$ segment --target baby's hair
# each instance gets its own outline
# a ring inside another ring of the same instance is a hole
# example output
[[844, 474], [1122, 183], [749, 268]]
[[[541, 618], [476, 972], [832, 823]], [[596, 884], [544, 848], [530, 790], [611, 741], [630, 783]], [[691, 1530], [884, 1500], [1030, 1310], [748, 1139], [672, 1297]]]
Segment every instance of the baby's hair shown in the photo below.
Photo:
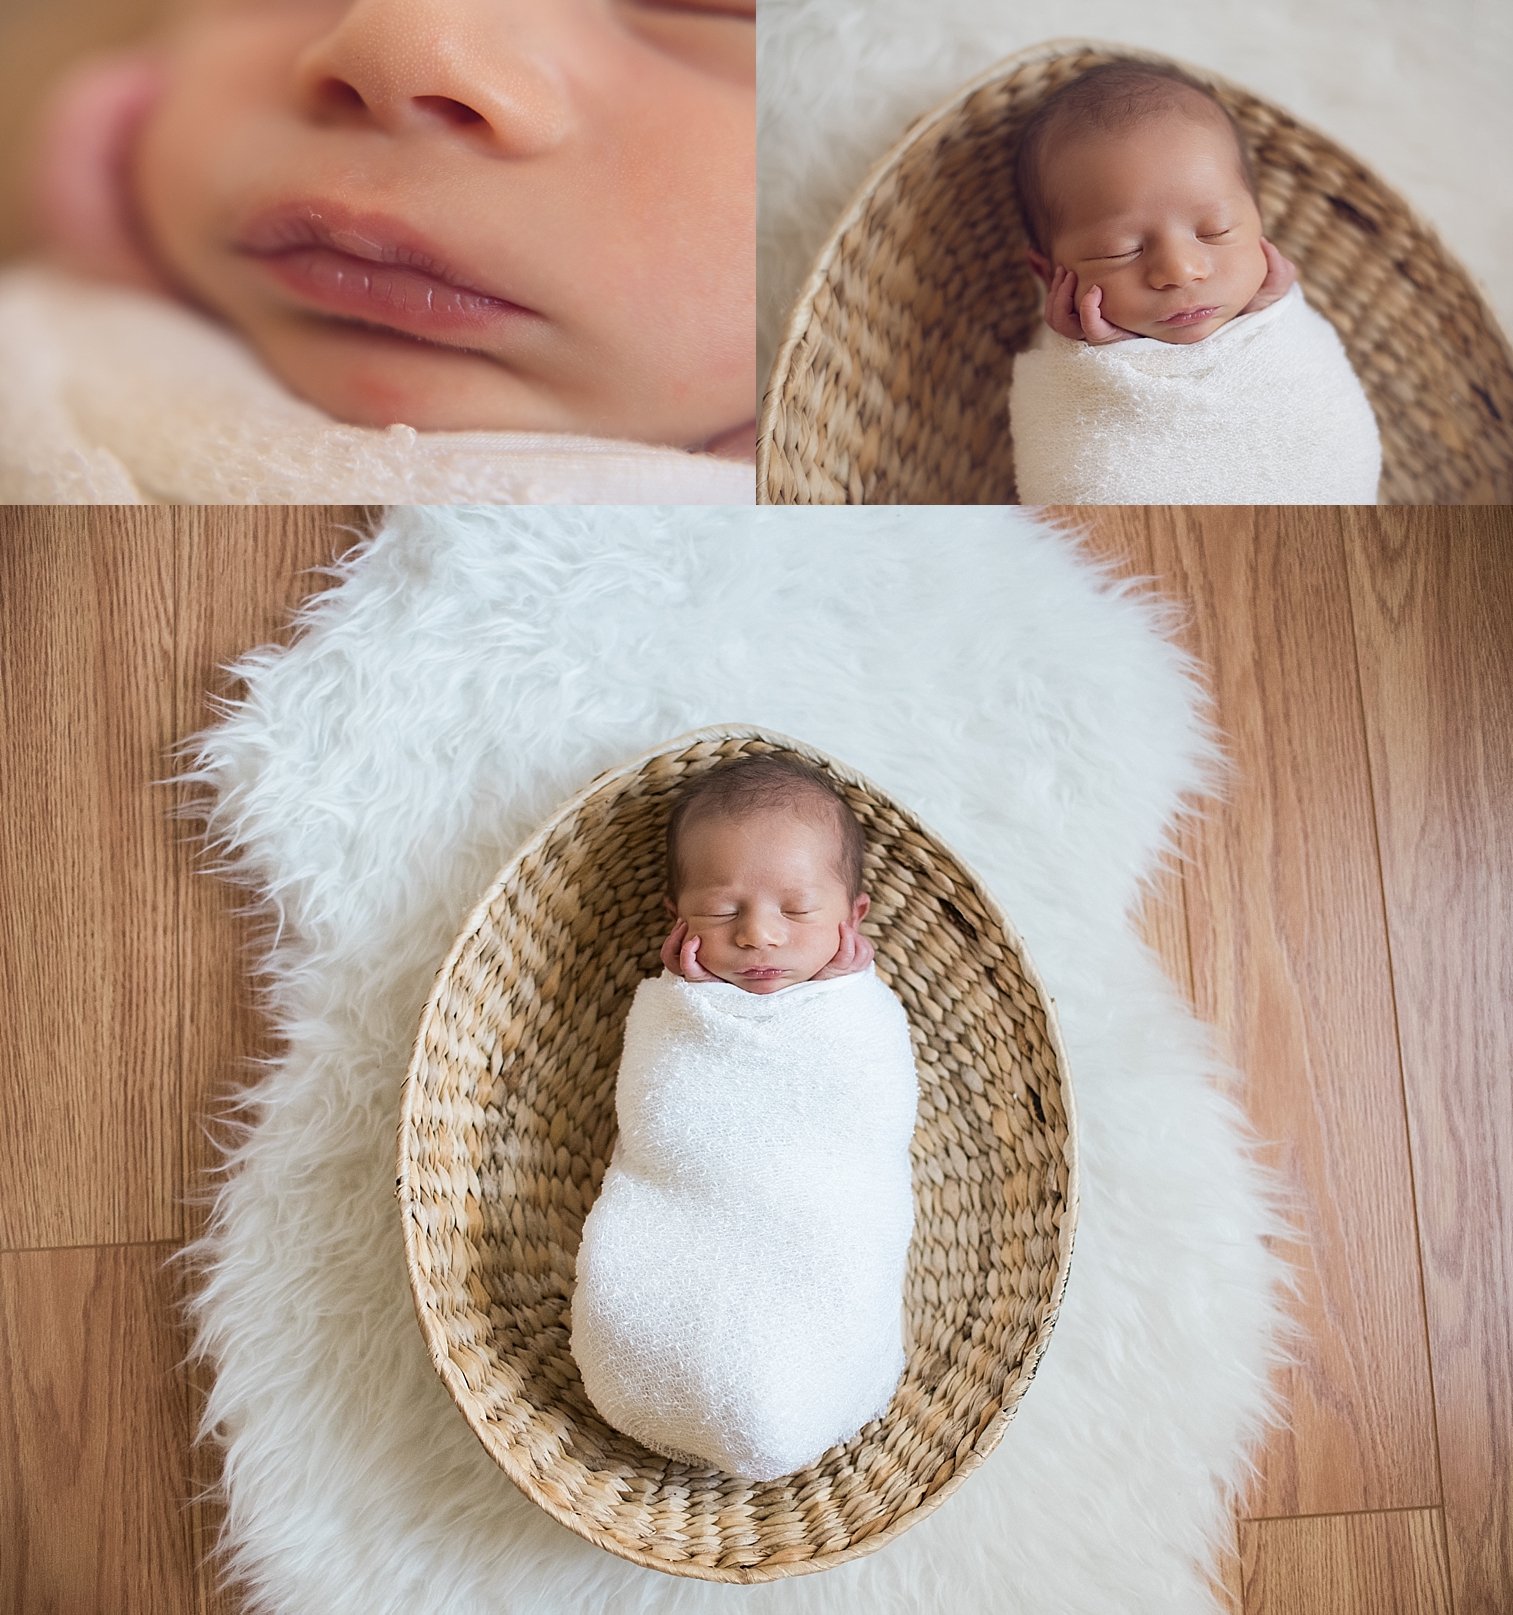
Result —
[[1234, 137], [1241, 176], [1259, 210], [1260, 200], [1247, 143], [1237, 121], [1204, 84], [1178, 68], [1122, 58], [1093, 68], [1046, 97], [1033, 112], [1020, 134], [1014, 159], [1014, 179], [1023, 227], [1032, 248], [1048, 255], [1057, 220], [1054, 207], [1046, 197], [1042, 183], [1043, 157], [1050, 141], [1086, 132], [1117, 133], [1169, 111], [1190, 112], [1194, 93], [1227, 122]]
[[667, 895], [676, 903], [684, 875], [679, 864], [679, 836], [691, 816], [739, 816], [774, 808], [787, 809], [808, 818], [814, 808], [831, 818], [840, 844], [835, 871], [846, 885], [852, 902], [861, 894], [866, 838], [853, 812], [819, 768], [798, 759], [769, 753], [738, 758], [704, 773], [684, 786], [677, 796], [667, 828]]

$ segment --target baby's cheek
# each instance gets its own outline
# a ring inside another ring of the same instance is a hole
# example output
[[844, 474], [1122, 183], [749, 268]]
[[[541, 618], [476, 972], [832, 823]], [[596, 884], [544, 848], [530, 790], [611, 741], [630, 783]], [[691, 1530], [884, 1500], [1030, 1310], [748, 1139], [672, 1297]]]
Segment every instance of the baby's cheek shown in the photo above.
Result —
[[1264, 251], [1258, 239], [1251, 254], [1247, 254], [1246, 265], [1240, 276], [1234, 300], [1243, 305], [1249, 302], [1258, 292], [1266, 277], [1268, 268]]

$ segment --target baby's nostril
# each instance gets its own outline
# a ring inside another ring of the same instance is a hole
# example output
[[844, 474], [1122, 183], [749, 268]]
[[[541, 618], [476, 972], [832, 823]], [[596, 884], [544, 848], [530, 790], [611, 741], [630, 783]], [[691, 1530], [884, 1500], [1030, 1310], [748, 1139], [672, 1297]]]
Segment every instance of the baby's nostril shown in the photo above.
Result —
[[460, 126], [484, 121], [481, 114], [465, 104], [451, 98], [440, 96], [421, 96], [413, 98], [415, 106], [445, 122]]
[[361, 94], [353, 85], [335, 76], [324, 78], [317, 87], [316, 94], [320, 103], [328, 110], [345, 112], [365, 110], [366, 104]]

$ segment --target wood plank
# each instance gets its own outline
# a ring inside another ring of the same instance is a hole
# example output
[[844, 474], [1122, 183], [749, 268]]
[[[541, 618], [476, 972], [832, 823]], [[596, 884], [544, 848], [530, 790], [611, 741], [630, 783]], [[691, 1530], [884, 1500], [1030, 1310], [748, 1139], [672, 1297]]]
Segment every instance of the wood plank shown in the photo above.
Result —
[[1513, 514], [1505, 508], [1462, 512], [1400, 510], [1349, 531], [1347, 545], [1363, 705], [1370, 754], [1416, 1187], [1451, 1576], [1457, 1615], [1500, 1615], [1513, 1608], [1513, 938]]
[[162, 1268], [172, 1246], [148, 1245], [95, 1250], [54, 1250], [0, 1254], [0, 1556], [0, 1608], [32, 1615], [72, 1615], [151, 1610], [156, 1615], [191, 1615], [197, 1598], [185, 1510], [183, 1387], [176, 1371], [182, 1343], [172, 1318], [173, 1280]]
[[[320, 592], [334, 581], [319, 571], [353, 546], [375, 512], [354, 506], [294, 506], [286, 507], [197, 507], [178, 536], [175, 734], [186, 738], [216, 722], [215, 701], [242, 693], [224, 669], [240, 656], [265, 643], [288, 643], [293, 613], [306, 597]], [[193, 822], [180, 822], [175, 833], [180, 893], [177, 920], [177, 965], [184, 992], [179, 1025], [187, 1235], [197, 1234], [205, 1212], [209, 1169], [218, 1161], [214, 1117], [219, 1097], [254, 1075], [253, 1062], [274, 1051], [256, 1007], [249, 972], [257, 951], [258, 922], [239, 912], [246, 895], [209, 873]], [[176, 792], [180, 811], [189, 805], [190, 788]]]
[[[247, 651], [267, 643], [288, 643], [292, 616], [302, 601], [333, 582], [318, 571], [351, 547], [376, 513], [361, 507], [200, 507], [180, 537], [178, 568], [178, 630], [176, 650], [177, 734], [186, 736], [215, 722], [214, 700], [242, 693], [224, 669]], [[254, 1076], [253, 1061], [276, 1053], [276, 1045], [256, 1007], [249, 974], [258, 936], [257, 920], [237, 911], [245, 896], [203, 869], [187, 824], [179, 847], [181, 880], [177, 943], [184, 994], [180, 1044], [190, 1234], [198, 1233], [210, 1194], [209, 1170], [217, 1160], [216, 1105], [234, 1084]], [[187, 1455], [195, 1499], [188, 1516], [197, 1575], [198, 1615], [235, 1615], [243, 1603], [235, 1589], [221, 1586], [213, 1549], [225, 1513], [220, 1497], [220, 1451], [211, 1441], [195, 1445]], [[189, 1428], [196, 1429], [209, 1383], [208, 1370], [193, 1369], [187, 1384]]]
[[1445, 1554], [1443, 1522], [1437, 1509], [1247, 1521], [1241, 1525], [1246, 1615], [1452, 1615]]
[[1430, 1505], [1440, 1501], [1412, 1195], [1383, 913], [1338, 510], [1239, 510], [1146, 510], [1157, 574], [1193, 609], [1187, 644], [1208, 668], [1235, 771], [1229, 797], [1196, 825], [1186, 891], [1197, 1005], [1247, 1079], [1246, 1106], [1296, 1199], [1302, 1337], [1283, 1380], [1292, 1422], [1267, 1443], [1252, 1514], [1311, 1514]]
[[172, 838], [150, 781], [167, 773], [166, 749], [173, 737], [173, 512], [108, 508], [11, 507], [0, 514], [0, 794], [7, 805], [0, 826], [0, 977], [6, 984], [7, 1013], [0, 1017], [0, 1127], [7, 1141], [8, 1191], [0, 1202], [0, 1246], [10, 1249], [159, 1240], [177, 1235], [180, 1151]]

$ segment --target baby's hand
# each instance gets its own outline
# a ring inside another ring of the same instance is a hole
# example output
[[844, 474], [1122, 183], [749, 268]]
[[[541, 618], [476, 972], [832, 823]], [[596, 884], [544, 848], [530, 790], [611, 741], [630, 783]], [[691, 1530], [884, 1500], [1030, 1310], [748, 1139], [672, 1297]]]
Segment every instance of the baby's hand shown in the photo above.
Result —
[[689, 982], [698, 983], [712, 982], [719, 979], [702, 968], [697, 959], [700, 938], [696, 935], [689, 935], [688, 921], [680, 919], [662, 946], [661, 961], [668, 970]]
[[1075, 272], [1057, 266], [1049, 286], [1044, 318], [1052, 330], [1071, 340], [1101, 345], [1130, 339], [1135, 335], [1109, 323], [1101, 315], [1101, 287], [1094, 285], [1078, 300], [1078, 283]]
[[1296, 280], [1297, 274], [1295, 266], [1281, 254], [1269, 240], [1262, 238], [1261, 243], [1267, 266], [1266, 276], [1256, 294], [1240, 313], [1247, 314], [1261, 310], [1276, 302], [1287, 293]]
[[164, 88], [167, 72], [161, 52], [145, 46], [91, 58], [71, 70], [51, 94], [42, 114], [32, 186], [43, 243], [53, 258], [75, 273], [172, 296], [167, 280], [148, 256], [128, 183], [131, 151], [143, 124]]
[[811, 979], [818, 981], [833, 979], [865, 971], [873, 962], [876, 953], [870, 941], [848, 922], [841, 922], [839, 944], [836, 955]]

